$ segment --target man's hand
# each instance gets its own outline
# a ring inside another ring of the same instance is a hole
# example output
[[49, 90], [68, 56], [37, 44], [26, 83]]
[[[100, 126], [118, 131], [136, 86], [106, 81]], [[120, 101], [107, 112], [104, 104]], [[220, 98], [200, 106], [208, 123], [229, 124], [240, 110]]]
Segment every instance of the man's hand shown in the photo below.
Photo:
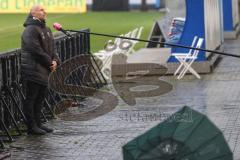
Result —
[[55, 71], [57, 67], [57, 62], [56, 61], [52, 61], [52, 65], [50, 67], [51, 71]]

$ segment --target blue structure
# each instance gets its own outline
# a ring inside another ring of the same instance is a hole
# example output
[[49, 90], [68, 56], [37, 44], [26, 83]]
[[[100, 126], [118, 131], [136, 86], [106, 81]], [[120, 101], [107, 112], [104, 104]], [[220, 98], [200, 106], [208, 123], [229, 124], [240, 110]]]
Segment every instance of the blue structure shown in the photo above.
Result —
[[224, 23], [224, 31], [233, 31], [235, 26], [233, 26], [233, 21], [232, 8], [233, 10], [232, 5], [232, 0], [223, 0], [223, 11], [224, 15], [223, 13]]
[[234, 32], [237, 30], [238, 30], [239, 23], [238, 8], [238, 0], [223, 0], [223, 11], [224, 27], [224, 31], [228, 34], [226, 35], [225, 33], [225, 38], [236, 38], [236, 34], [238, 34]]
[[[222, 25], [222, 13], [221, 0], [217, 1], [215, 1], [216, 3], [209, 2], [212, 0], [186, 0], [186, 19], [184, 29], [181, 36], [179, 41], [178, 44], [182, 45], [191, 46], [192, 41], [195, 35], [196, 36], [204, 38], [204, 43], [202, 47], [202, 49], [204, 49], [208, 46], [206, 44], [215, 39], [216, 39], [217, 42], [220, 41], [218, 44], [210, 44], [207, 49], [215, 49], [222, 45], [222, 40], [218, 40], [222, 38], [223, 33], [221, 23]], [[196, 61], [206, 61], [207, 57], [206, 53], [202, 51], [201, 50]], [[182, 53], [186, 53], [190, 50], [182, 48], [181, 48], [172, 48], [172, 53], [176, 53], [178, 52]], [[169, 60], [168, 62], [177, 62], [177, 60], [172, 56]], [[210, 13], [217, 13], [210, 16], [204, 16], [206, 15], [210, 15]], [[219, 36], [214, 37], [213, 33], [210, 32], [214, 31], [215, 32], [214, 34]], [[216, 25], [216, 24], [216, 23], [220, 25]], [[213, 16], [215, 15], [216, 17]]]
[[156, 7], [158, 10], [161, 6], [161, 0], [156, 0]]

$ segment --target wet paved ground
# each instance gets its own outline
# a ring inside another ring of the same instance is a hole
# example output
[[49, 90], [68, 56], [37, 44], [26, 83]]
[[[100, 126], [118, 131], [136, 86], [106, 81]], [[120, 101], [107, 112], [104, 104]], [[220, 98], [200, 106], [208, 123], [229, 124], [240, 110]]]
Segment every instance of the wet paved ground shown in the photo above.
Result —
[[[121, 147], [130, 140], [149, 129], [163, 120], [168, 116], [181, 108], [182, 106], [187, 105], [207, 115], [223, 132], [230, 146], [234, 153], [234, 160], [240, 160], [240, 71], [240, 59], [228, 57], [224, 57], [212, 74], [202, 75], [201, 81], [189, 74], [180, 81], [176, 80], [171, 76], [161, 78], [173, 84], [173, 90], [167, 94], [157, 97], [137, 99], [137, 105], [133, 107], [127, 105], [120, 100], [119, 106], [111, 112], [105, 115], [89, 121], [82, 121], [74, 122], [55, 120], [48, 123], [56, 128], [54, 133], [39, 137], [29, 136], [22, 137], [15, 142], [11, 144], [11, 159], [16, 160], [21, 160], [25, 159], [34, 160], [45, 160], [49, 159], [54, 160], [117, 160], [122, 159]], [[232, 41], [227, 41], [225, 47], [225, 51], [229, 53], [240, 54], [240, 39]]]

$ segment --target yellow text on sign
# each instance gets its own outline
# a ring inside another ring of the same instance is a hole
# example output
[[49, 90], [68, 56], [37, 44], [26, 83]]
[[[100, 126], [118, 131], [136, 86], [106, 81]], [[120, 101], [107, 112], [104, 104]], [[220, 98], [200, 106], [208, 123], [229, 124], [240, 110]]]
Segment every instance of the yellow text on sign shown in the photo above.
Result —
[[86, 12], [86, 0], [0, 0], [0, 13], [28, 13], [31, 7], [36, 4], [40, 4], [43, 5], [48, 13], [79, 13]]

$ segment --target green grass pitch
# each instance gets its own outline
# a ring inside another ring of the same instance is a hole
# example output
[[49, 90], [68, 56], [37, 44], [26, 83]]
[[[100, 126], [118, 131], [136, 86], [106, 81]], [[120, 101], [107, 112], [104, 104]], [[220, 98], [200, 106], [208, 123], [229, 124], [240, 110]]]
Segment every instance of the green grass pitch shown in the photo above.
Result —
[[[162, 14], [156, 11], [142, 12], [135, 11], [131, 12], [89, 12], [82, 14], [48, 14], [47, 25], [51, 27], [54, 22], [58, 22], [62, 24], [63, 28], [68, 29], [75, 29], [77, 30], [85, 28], [89, 28], [93, 32], [109, 34], [118, 35], [126, 33], [131, 30], [137, 27], [143, 26], [144, 28], [143, 33], [140, 39], [148, 39], [149, 34], [155, 20], [159, 20], [161, 18]], [[21, 34], [24, 28], [22, 24], [25, 20], [27, 14], [0, 14], [0, 53], [17, 48], [20, 48]], [[93, 53], [103, 48], [104, 44], [111, 38], [105, 37], [95, 36], [91, 35], [91, 49]], [[135, 47], [140, 48], [145, 46], [145, 44], [141, 42]]]

